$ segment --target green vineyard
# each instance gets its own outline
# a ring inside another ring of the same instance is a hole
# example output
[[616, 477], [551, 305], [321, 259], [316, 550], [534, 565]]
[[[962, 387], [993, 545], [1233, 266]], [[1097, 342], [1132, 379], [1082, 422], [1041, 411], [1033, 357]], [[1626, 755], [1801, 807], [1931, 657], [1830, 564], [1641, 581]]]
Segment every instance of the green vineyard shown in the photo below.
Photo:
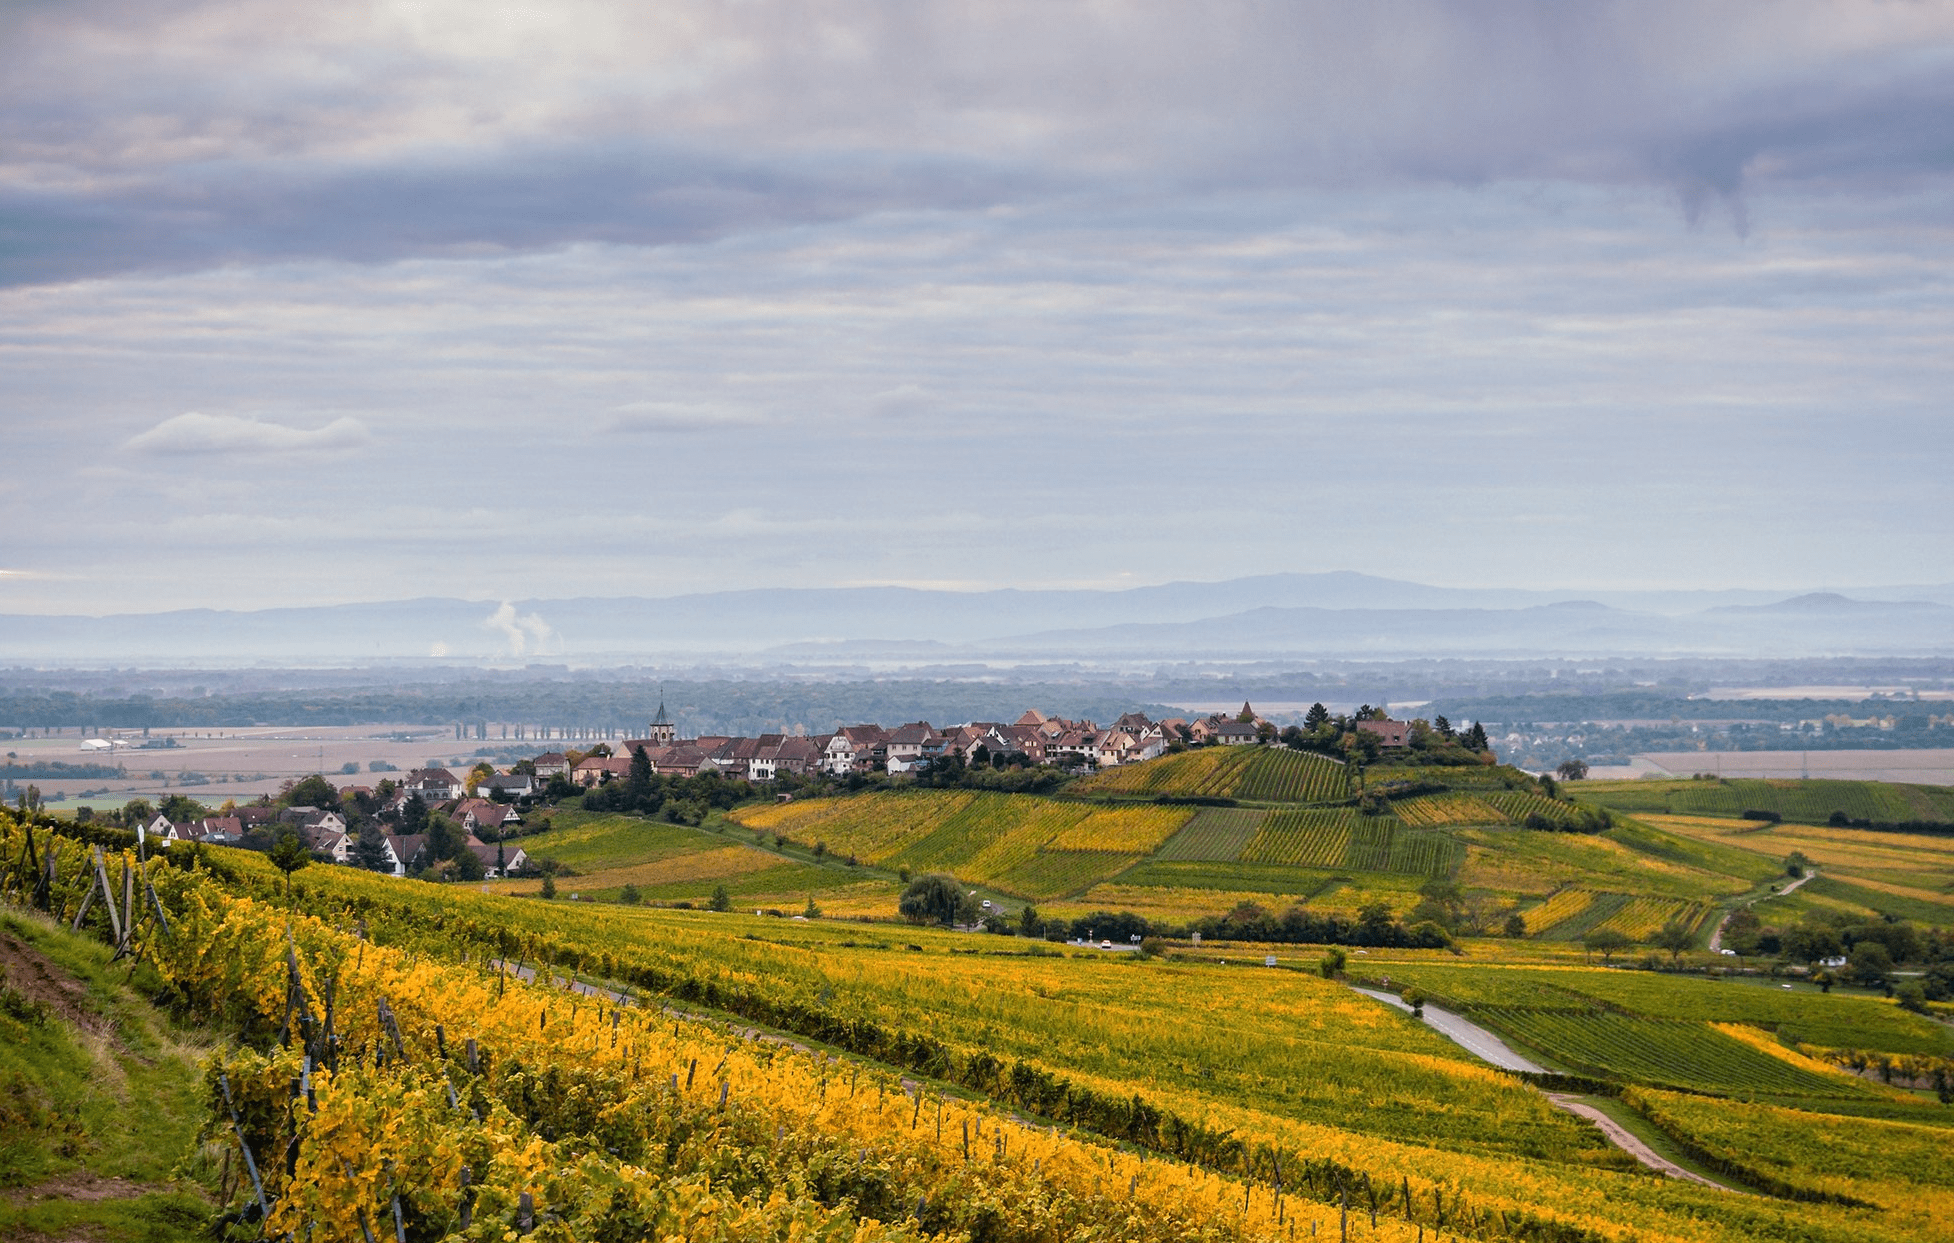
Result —
[[1353, 829], [1363, 817], [1352, 808], [1283, 811], [1269, 814], [1259, 833], [1244, 848], [1240, 857], [1244, 862], [1269, 863], [1335, 868], [1344, 866]]
[[1615, 782], [1580, 787], [1582, 797], [1620, 811], [1735, 818], [1748, 810], [1774, 813], [1789, 821], [1823, 825], [1837, 811], [1849, 818], [1888, 823], [1911, 821], [1954, 821], [1954, 787], [1888, 784], [1864, 781], [1729, 779]]
[[1322, 756], [1278, 747], [1208, 747], [1105, 771], [1073, 784], [1072, 793], [1091, 795], [1117, 794], [1177, 797], [1235, 798], [1249, 801], [1310, 803], [1338, 801], [1350, 797], [1348, 770], [1342, 763]]
[[1510, 1008], [1482, 1008], [1474, 1015], [1509, 1037], [1578, 1072], [1637, 1083], [1723, 1094], [1755, 1093], [1807, 1097], [1852, 1097], [1877, 1095], [1873, 1089], [1842, 1076], [1814, 1072], [1773, 1057], [1700, 1022], [1646, 1018], [1603, 1012], [1578, 1013]]
[[1279, 864], [1439, 878], [1454, 876], [1465, 856], [1464, 845], [1442, 831], [1412, 829], [1393, 817], [1368, 817], [1350, 808], [1272, 812], [1260, 831], [1241, 852], [1242, 862]]
[[1278, 748], [1258, 749], [1243, 773], [1233, 796], [1252, 801], [1313, 803], [1340, 800], [1348, 797], [1348, 769], [1343, 764], [1319, 755]]
[[1155, 858], [1164, 861], [1233, 862], [1241, 858], [1242, 852], [1255, 837], [1270, 813], [1261, 809], [1206, 808], [1197, 813], [1192, 820], [1156, 852]]

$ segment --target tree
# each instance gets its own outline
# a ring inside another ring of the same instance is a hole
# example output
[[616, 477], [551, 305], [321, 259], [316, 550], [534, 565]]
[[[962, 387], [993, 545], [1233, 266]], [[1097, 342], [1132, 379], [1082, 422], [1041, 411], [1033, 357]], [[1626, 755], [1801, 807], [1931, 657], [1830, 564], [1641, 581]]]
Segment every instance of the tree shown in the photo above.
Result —
[[159, 812], [173, 823], [183, 823], [198, 820], [207, 816], [207, 809], [200, 803], [180, 793], [171, 795], [165, 799]]
[[1404, 991], [1401, 998], [1411, 1009], [1413, 1016], [1422, 1019], [1424, 1015], [1424, 1007], [1428, 999], [1427, 995], [1423, 990], [1412, 986]]
[[644, 747], [635, 747], [632, 751], [627, 789], [633, 801], [641, 802], [651, 794], [655, 776], [654, 767]]
[[823, 913], [810, 893], [801, 916], [810, 920], [819, 918]]
[[156, 813], [153, 806], [146, 799], [134, 799], [126, 803], [121, 811], [122, 822], [124, 826], [132, 829], [138, 824], [144, 824], [154, 819]]
[[409, 795], [403, 804], [400, 814], [401, 833], [410, 835], [427, 832], [429, 813], [426, 803], [417, 792]]
[[352, 854], [352, 863], [362, 869], [377, 872], [391, 871], [384, 836], [376, 825], [369, 823], [360, 829]]
[[626, 883], [621, 890], [618, 901], [622, 904], [629, 905], [636, 905], [641, 903], [642, 899], [641, 893], [635, 884]]
[[1802, 878], [1810, 869], [1810, 860], [1801, 851], [1793, 850], [1786, 858], [1785, 871], [1788, 876], [1795, 878]]
[[730, 893], [724, 883], [719, 883], [713, 888], [708, 905], [709, 909], [716, 912], [726, 912], [731, 910], [731, 898]]
[[1027, 903], [1020, 911], [1019, 921], [1021, 935], [1028, 937], [1036, 937], [1042, 934], [1043, 928], [1043, 922], [1032, 904]]
[[1893, 963], [1889, 952], [1883, 944], [1869, 940], [1860, 942], [1853, 948], [1848, 964], [1851, 977], [1854, 982], [1869, 987], [1882, 987], [1888, 983], [1888, 975], [1892, 969]]
[[1489, 749], [1489, 740], [1483, 726], [1480, 722], [1475, 721], [1464, 738], [1464, 746], [1469, 750], [1483, 753]]
[[975, 926], [982, 916], [982, 904], [974, 892], [965, 892], [957, 906], [955, 921], [958, 925]]
[[938, 872], [917, 877], [908, 884], [899, 899], [899, 912], [905, 920], [917, 924], [934, 922], [948, 926], [954, 923], [958, 908], [964, 897], [962, 886], [951, 876]]
[[464, 848], [453, 860], [453, 878], [459, 881], [472, 882], [485, 880], [486, 870], [482, 861], [473, 850]]
[[309, 806], [330, 809], [338, 808], [340, 802], [337, 790], [322, 775], [314, 774], [297, 781], [281, 790], [279, 802], [286, 806]]
[[1902, 985], [1896, 990], [1896, 998], [1901, 1009], [1924, 1015], [1930, 1014], [1924, 985], [1919, 981], [1913, 981]]
[[1324, 704], [1319, 701], [1311, 705], [1304, 718], [1304, 730], [1314, 732], [1329, 724], [1329, 714]]
[[1524, 938], [1527, 934], [1527, 927], [1525, 917], [1520, 913], [1516, 911], [1507, 916], [1504, 925], [1504, 935], [1509, 938]]
[[1456, 733], [1448, 718], [1442, 714], [1435, 717], [1432, 723], [1433, 730], [1439, 737], [1449, 742], [1456, 739]]
[[1612, 955], [1627, 948], [1631, 943], [1628, 937], [1617, 930], [1603, 927], [1590, 930], [1582, 938], [1585, 949], [1591, 952], [1599, 952], [1603, 954], [1605, 963], [1612, 961]]
[[1347, 965], [1347, 956], [1341, 948], [1332, 945], [1319, 963], [1319, 969], [1324, 979], [1336, 979], [1342, 975]]
[[465, 782], [465, 789], [468, 795], [473, 796], [481, 782], [494, 775], [494, 766], [486, 761], [481, 761], [472, 767]]
[[1678, 961], [1681, 953], [1690, 948], [1694, 941], [1693, 935], [1687, 927], [1675, 920], [1667, 923], [1651, 937], [1651, 943], [1658, 948], [1668, 950], [1672, 956], [1672, 963]]
[[1556, 773], [1562, 781], [1577, 781], [1587, 778], [1589, 771], [1589, 766], [1586, 761], [1578, 758], [1572, 758], [1562, 762], [1556, 769]]
[[285, 874], [285, 889], [288, 902], [291, 895], [291, 878], [293, 873], [311, 863], [311, 854], [294, 829], [287, 827], [279, 833], [268, 854], [271, 863]]
[[467, 852], [467, 833], [461, 826], [445, 815], [433, 815], [428, 820], [425, 848], [430, 861], [454, 860]]
[[554, 875], [545, 873], [541, 888], [541, 897], [547, 900], [554, 900], [557, 896], [557, 888]]

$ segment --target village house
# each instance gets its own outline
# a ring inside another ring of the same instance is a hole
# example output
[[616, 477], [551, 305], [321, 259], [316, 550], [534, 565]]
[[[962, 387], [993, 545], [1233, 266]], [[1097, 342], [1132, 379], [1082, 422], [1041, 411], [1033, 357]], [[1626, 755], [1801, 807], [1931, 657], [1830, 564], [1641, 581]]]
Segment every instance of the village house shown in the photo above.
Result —
[[1360, 720], [1355, 723], [1356, 729], [1376, 737], [1381, 747], [1388, 749], [1403, 749], [1410, 745], [1410, 722], [1387, 719], [1380, 720]]
[[426, 768], [413, 770], [398, 788], [404, 793], [417, 796], [430, 805], [451, 800], [461, 796], [464, 791], [464, 783], [446, 768]]
[[508, 827], [520, 824], [520, 817], [513, 806], [479, 798], [459, 800], [452, 814], [453, 819], [471, 834], [486, 832], [499, 837]]

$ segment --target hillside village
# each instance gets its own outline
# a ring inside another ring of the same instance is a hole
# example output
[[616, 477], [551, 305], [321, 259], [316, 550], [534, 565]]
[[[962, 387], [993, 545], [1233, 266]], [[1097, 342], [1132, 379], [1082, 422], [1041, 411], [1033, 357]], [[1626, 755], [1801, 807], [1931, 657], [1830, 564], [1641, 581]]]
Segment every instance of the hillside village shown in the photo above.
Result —
[[[525, 872], [530, 859], [512, 839], [523, 832], [523, 811], [532, 805], [627, 782], [640, 754], [655, 777], [678, 780], [703, 778], [749, 786], [828, 778], [910, 778], [947, 762], [967, 768], [1050, 768], [1079, 773], [1139, 763], [1185, 747], [1272, 745], [1287, 735], [1245, 703], [1240, 713], [1156, 720], [1132, 711], [1106, 726], [1028, 710], [1012, 722], [971, 722], [940, 729], [923, 720], [890, 727], [867, 722], [815, 735], [701, 736], [682, 739], [662, 702], [642, 737], [595, 745], [590, 751], [550, 751], [499, 770], [485, 762], [463, 776], [445, 767], [420, 768], [377, 785], [334, 785], [322, 776], [308, 777], [277, 802], [226, 806], [213, 816], [189, 799], [175, 799], [161, 811], [137, 802], [121, 818], [156, 840], [263, 846], [289, 827], [316, 860], [408, 877], [437, 864], [455, 879], [495, 879]], [[1378, 749], [1401, 749], [1410, 745], [1414, 723], [1394, 721], [1377, 712], [1348, 723]]]

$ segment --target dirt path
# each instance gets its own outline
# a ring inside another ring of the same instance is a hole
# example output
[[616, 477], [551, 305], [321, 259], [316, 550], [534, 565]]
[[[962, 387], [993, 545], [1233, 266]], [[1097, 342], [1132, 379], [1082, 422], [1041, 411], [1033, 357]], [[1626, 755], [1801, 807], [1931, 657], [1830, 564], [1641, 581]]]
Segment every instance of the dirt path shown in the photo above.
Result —
[[1793, 892], [1817, 876], [1816, 870], [1808, 870], [1804, 875], [1798, 878], [1781, 890], [1773, 894], [1758, 897], [1727, 913], [1719, 922], [1708, 942], [1709, 952], [1716, 953], [1721, 951], [1723, 934], [1728, 923], [1735, 913], [1769, 897], [1782, 897]]
[[[1515, 1052], [1494, 1033], [1461, 1016], [1427, 1003], [1423, 1008], [1422, 1022], [1489, 1064], [1508, 1070], [1531, 1073], [1546, 1073], [1543, 1067]], [[1597, 1108], [1564, 1093], [1543, 1092], [1554, 1106], [1595, 1124], [1607, 1140], [1651, 1170], [1721, 1190], [1732, 1189], [1688, 1170], [1661, 1156]], [[1348, 988], [1409, 1013], [1412, 1008], [1395, 994], [1348, 984]]]
[[1598, 1127], [1611, 1143], [1634, 1157], [1645, 1166], [1671, 1177], [1726, 1191], [1732, 1189], [1686, 1169], [1663, 1157], [1596, 1107], [1565, 1094], [1545, 1093], [1556, 1107], [1586, 1119]]

